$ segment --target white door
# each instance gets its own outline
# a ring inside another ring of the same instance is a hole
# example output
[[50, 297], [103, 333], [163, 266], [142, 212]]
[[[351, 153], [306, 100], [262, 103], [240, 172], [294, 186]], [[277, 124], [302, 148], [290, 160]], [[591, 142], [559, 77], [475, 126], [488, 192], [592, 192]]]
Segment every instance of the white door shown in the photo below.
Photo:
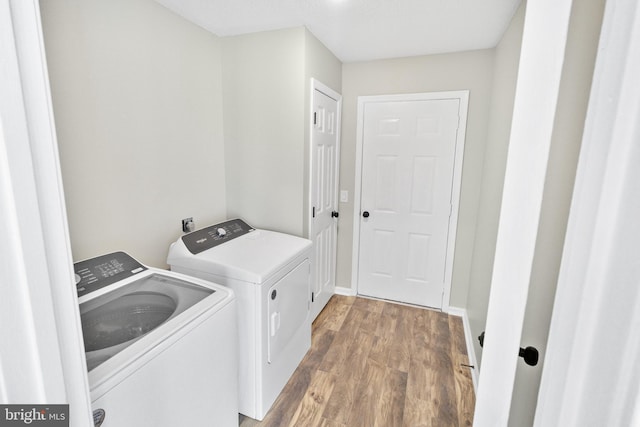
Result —
[[[571, 0], [542, 0], [527, 3], [505, 177], [487, 317], [486, 328], [474, 418], [474, 427], [508, 426], [511, 401], [520, 398], [513, 391], [519, 348], [530, 344], [521, 342], [521, 337], [537, 237], [549, 152], [555, 117], [571, 8]], [[546, 425], [570, 425], [558, 423], [557, 419]]]
[[360, 230], [358, 270], [358, 294], [438, 308], [443, 306], [450, 231], [450, 219], [453, 209], [453, 193], [456, 152], [460, 124], [464, 127], [465, 121], [460, 120], [461, 99], [457, 97], [437, 97], [433, 99], [399, 100], [364, 103], [362, 130], [362, 179], [360, 203]]
[[311, 320], [315, 319], [333, 294], [335, 289], [336, 255], [337, 241], [338, 207], [337, 191], [338, 187], [340, 116], [341, 96], [329, 88], [312, 79], [311, 140], [311, 221], [310, 234], [314, 249], [314, 259], [312, 270]]
[[0, 257], [2, 264], [0, 275], [2, 294], [0, 301], [0, 323], [2, 331], [0, 346], [0, 403], [69, 403], [68, 415], [75, 427], [93, 426], [88, 380], [77, 297], [73, 279], [74, 275], [61, 175], [40, 20], [39, 2], [35, 0], [0, 0], [0, 146]]
[[637, 81], [640, 69], [640, 8], [637, 2], [608, 2], [606, 6], [581, 150], [557, 289], [534, 426], [539, 427], [554, 425], [566, 427], [587, 426], [640, 426], [640, 341], [637, 336], [640, 325], [640, 261], [640, 168], [640, 127], [637, 119], [640, 115], [640, 87]]

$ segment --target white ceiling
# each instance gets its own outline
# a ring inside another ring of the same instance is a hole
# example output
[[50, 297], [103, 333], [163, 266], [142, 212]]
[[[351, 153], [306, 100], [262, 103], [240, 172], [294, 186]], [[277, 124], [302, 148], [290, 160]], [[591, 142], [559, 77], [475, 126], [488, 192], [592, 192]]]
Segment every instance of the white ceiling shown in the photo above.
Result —
[[349, 62], [490, 48], [496, 46], [514, 14], [521, 0], [155, 0], [189, 20], [219, 36], [227, 36], [300, 26], [305, 26], [343, 62]]

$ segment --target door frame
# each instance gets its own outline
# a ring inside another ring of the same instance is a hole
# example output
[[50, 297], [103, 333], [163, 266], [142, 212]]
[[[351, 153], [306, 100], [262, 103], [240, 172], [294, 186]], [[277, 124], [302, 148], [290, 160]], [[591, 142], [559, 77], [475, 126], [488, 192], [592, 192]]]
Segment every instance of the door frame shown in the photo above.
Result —
[[513, 393], [518, 358], [518, 349], [531, 343], [520, 343], [537, 238], [550, 147], [554, 124], [572, 4], [572, 0], [543, 0], [527, 3], [525, 17], [506, 168], [486, 324], [486, 333], [474, 415], [474, 425], [480, 427], [508, 425], [512, 400], [518, 398]]
[[449, 220], [449, 232], [447, 240], [447, 247], [445, 267], [445, 275], [441, 308], [443, 312], [449, 312], [449, 306], [456, 237], [462, 176], [462, 171], [466, 133], [469, 93], [468, 89], [458, 91], [449, 91], [403, 94], [364, 96], [358, 96], [358, 103], [356, 147], [354, 194], [354, 208], [353, 219], [354, 223], [352, 247], [352, 282], [358, 294], [359, 276], [360, 231], [360, 221], [362, 182], [364, 121], [365, 106], [370, 103], [459, 99], [460, 103], [459, 114], [459, 126], [457, 134], [454, 158], [453, 181], [451, 200], [452, 208]]
[[[342, 95], [332, 89], [315, 78], [310, 78], [310, 85], [309, 114], [308, 121], [309, 127], [308, 134], [309, 140], [308, 144], [309, 150], [308, 200], [308, 238], [313, 242], [312, 251], [311, 276], [312, 283], [315, 283], [317, 270], [316, 271], [315, 259], [316, 243], [314, 239], [315, 234], [314, 221], [314, 186], [313, 175], [315, 171], [314, 158], [313, 122], [314, 106], [314, 94], [316, 90], [333, 99], [337, 102], [336, 121], [336, 153], [334, 201], [335, 210], [339, 212], [339, 183], [340, 161], [341, 133], [342, 111]], [[334, 267], [333, 269], [334, 293], [337, 268], [337, 235], [336, 237], [332, 257]], [[310, 312], [313, 313], [313, 302], [310, 302]], [[322, 310], [317, 311], [316, 316]], [[339, 216], [336, 220], [339, 222]]]
[[640, 173], [638, 169], [640, 128], [636, 120], [640, 111], [640, 90], [636, 77], [640, 71], [640, 6], [633, 2], [615, 2], [606, 4], [590, 98], [562, 260], [537, 405], [534, 426], [560, 425], [564, 426], [597, 425], [640, 425], [640, 389], [638, 385], [640, 348], [635, 332], [640, 322], [640, 294], [637, 290], [640, 273], [637, 261], [640, 232], [637, 221], [639, 213]]
[[3, 165], [0, 192], [1, 227], [7, 232], [0, 243], [0, 252], [11, 266], [9, 270], [0, 272], [0, 276], [15, 286], [3, 287], [3, 313], [12, 318], [13, 327], [6, 341], [10, 348], [9, 357], [0, 360], [0, 371], [6, 372], [0, 392], [5, 401], [44, 404], [69, 403], [69, 415], [75, 426], [92, 426], [93, 422], [82, 332], [74, 276], [73, 265], [51, 98], [40, 15], [39, 1], [35, 0], [0, 0], [0, 32], [0, 44], [8, 49], [0, 49], [0, 59], [5, 65], [1, 86], [3, 96], [0, 100], [0, 161]]

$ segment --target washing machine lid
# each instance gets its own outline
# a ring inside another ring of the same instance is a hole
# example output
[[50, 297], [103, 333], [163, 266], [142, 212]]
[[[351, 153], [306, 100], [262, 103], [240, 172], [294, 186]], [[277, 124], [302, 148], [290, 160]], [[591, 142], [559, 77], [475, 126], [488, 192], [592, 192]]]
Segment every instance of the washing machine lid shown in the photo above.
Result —
[[192, 318], [220, 303], [232, 295], [229, 290], [200, 280], [177, 274], [144, 266], [124, 252], [116, 252], [74, 263], [79, 300], [79, 305], [88, 371], [92, 371], [113, 357], [125, 351], [135, 343], [154, 333], [170, 321], [173, 322], [175, 328], [180, 328], [190, 322]]
[[252, 283], [260, 284], [265, 282], [286, 265], [309, 251], [312, 244], [310, 240], [282, 233], [265, 230], [256, 229], [251, 232], [238, 237], [201, 252], [194, 254], [188, 250], [181, 238], [171, 246], [167, 262], [172, 268], [177, 267], [194, 271], [201, 272]]
[[150, 271], [138, 278], [101, 295], [80, 304], [81, 319], [87, 364], [90, 371], [131, 345], [166, 322], [178, 316], [217, 291], [181, 279]]

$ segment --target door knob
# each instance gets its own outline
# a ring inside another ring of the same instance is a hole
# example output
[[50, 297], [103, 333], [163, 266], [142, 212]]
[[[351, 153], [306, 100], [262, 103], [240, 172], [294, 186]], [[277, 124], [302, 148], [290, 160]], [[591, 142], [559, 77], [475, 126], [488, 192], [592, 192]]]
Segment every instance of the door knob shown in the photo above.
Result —
[[371, 214], [367, 211], [364, 211], [362, 214], [362, 215], [364, 218], [368, 218], [370, 215]]
[[[519, 357], [522, 357], [527, 365], [536, 366], [538, 362], [539, 358], [539, 351], [535, 347], [529, 346], [525, 348], [519, 348]], [[483, 347], [485, 335], [485, 332], [483, 331], [478, 338], [481, 347]]]
[[336, 211], [332, 211], [331, 213], [331, 217], [334, 218], [334, 217], [337, 218], [339, 217], [339, 213]]
[[519, 357], [522, 357], [527, 365], [536, 366], [538, 362], [539, 354], [538, 350], [535, 347], [529, 346], [528, 347], [519, 349]]

